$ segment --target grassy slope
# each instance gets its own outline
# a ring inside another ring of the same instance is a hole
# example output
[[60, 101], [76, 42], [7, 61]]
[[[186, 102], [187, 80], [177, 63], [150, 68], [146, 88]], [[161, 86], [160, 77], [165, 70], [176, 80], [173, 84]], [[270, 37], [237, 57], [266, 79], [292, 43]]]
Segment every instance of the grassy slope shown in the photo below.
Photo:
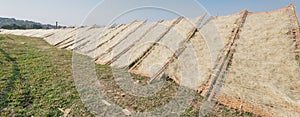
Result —
[[[36, 38], [8, 35], [0, 35], [0, 112], [0, 116], [60, 116], [64, 114], [58, 109], [72, 109], [70, 116], [93, 116], [84, 106], [76, 90], [72, 76], [71, 59], [72, 53], [66, 50], [58, 49], [48, 44], [41, 39]], [[118, 86], [112, 77], [111, 68], [107, 66], [96, 65], [96, 69], [99, 80], [105, 87], [103, 92], [113, 99], [113, 102], [126, 109], [143, 112], [154, 109], [169, 102], [174, 94], [171, 92], [176, 92], [178, 87], [173, 81], [167, 81], [162, 91], [151, 97], [141, 98], [130, 95], [126, 95]], [[242, 113], [236, 110], [228, 109], [222, 106], [216, 106], [207, 116], [253, 116], [248, 113]], [[201, 105], [202, 98], [199, 96], [195, 96], [197, 97], [182, 116], [196, 116]], [[144, 83], [147, 79], [139, 76], [135, 76], [135, 79]]]
[[68, 51], [56, 49], [40, 39], [15, 36], [2, 36], [0, 42], [0, 70], [1, 68], [0, 77], [0, 107], [2, 116], [15, 115], [27, 115], [25, 116], [33, 115], [58, 116], [63, 114], [58, 108], [66, 109], [67, 108], [72, 108], [72, 112], [78, 112], [73, 114], [89, 115], [89, 113], [83, 106], [76, 91], [75, 87], [73, 84], [73, 80], [71, 72], [71, 59], [72, 54]]

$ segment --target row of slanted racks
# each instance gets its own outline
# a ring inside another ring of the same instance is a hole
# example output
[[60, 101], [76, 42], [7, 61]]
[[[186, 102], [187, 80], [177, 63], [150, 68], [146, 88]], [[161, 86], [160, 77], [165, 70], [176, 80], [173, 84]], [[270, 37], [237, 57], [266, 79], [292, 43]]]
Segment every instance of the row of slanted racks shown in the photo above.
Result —
[[269, 12], [253, 13], [245, 10], [239, 13], [227, 16], [219, 16], [211, 17], [205, 21], [206, 15], [191, 19], [182, 17], [172, 20], [166, 20], [150, 23], [143, 21], [135, 21], [129, 24], [125, 24], [114, 27], [83, 27], [60, 29], [38, 30], [2, 30], [0, 34], [10, 34], [37, 37], [42, 38], [50, 44], [59, 48], [71, 50], [92, 57], [97, 64], [110, 65], [111, 67], [128, 69], [129, 72], [149, 77], [149, 84], [153, 81], [159, 80], [164, 74], [179, 84], [196, 90], [209, 101], [217, 101], [221, 104], [234, 108], [264, 116], [300, 116], [300, 68], [297, 64], [296, 56], [300, 56], [300, 44], [299, 25], [294, 6], [290, 5], [289, 7]]

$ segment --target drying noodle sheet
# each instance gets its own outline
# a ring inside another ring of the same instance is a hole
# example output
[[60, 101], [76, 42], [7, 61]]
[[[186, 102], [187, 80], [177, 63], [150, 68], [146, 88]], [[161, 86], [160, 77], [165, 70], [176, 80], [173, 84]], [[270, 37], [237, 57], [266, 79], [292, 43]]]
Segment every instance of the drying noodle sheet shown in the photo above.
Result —
[[132, 46], [135, 42], [143, 38], [141, 37], [146, 34], [149, 29], [153, 27], [156, 23], [152, 23], [150, 24], [146, 24], [142, 26], [133, 33], [127, 37], [124, 41], [120, 42], [115, 48], [108, 53], [107, 53], [99, 58], [99, 61], [102, 63], [107, 63], [112, 60], [112, 59], [120, 54], [125, 50]]
[[274, 116], [282, 116], [299, 117], [300, 104], [299, 99], [300, 101], [300, 70], [295, 57], [293, 42], [288, 34], [291, 23], [290, 16], [288, 11], [276, 11], [278, 12], [248, 14], [245, 24], [240, 33], [240, 39], [237, 40], [237, 46], [233, 58], [232, 63], [225, 77], [225, 81], [222, 90], [221, 95], [224, 95], [245, 101], [262, 108]]
[[[102, 46], [95, 50], [95, 57], [102, 56], [104, 54], [111, 48], [117, 44], [121, 41], [127, 37], [125, 36], [127, 36], [138, 28], [144, 23], [142, 22], [135, 22], [133, 23], [127, 28], [123, 31], [121, 32], [112, 39], [106, 43], [102, 45]], [[102, 61], [95, 61], [100, 63]]]
[[127, 52], [120, 56], [121, 57], [111, 64], [111, 66], [118, 68], [122, 68], [127, 67], [131, 64], [138, 59], [143, 56], [143, 55], [160, 37], [160, 36], [170, 28], [175, 20], [167, 20], [169, 21], [164, 21], [161, 23], [160, 23], [146, 34], [142, 39], [135, 43], [135, 45], [127, 51]]
[[[86, 51], [86, 54], [91, 57], [93, 58], [96, 57], [97, 53], [96, 55], [97, 51], [98, 53], [99, 47], [96, 47], [103, 44], [110, 40], [116, 36], [130, 25], [128, 24], [124, 24], [126, 25], [122, 25], [118, 27], [107, 35], [100, 38], [98, 43], [96, 43], [96, 46], [92, 46], [93, 48], [89, 50]], [[110, 30], [108, 29], [107, 29], [106, 32]], [[91, 51], [92, 50], [94, 51]]]
[[39, 30], [38, 31], [37, 29], [38, 33], [31, 36], [35, 37], [44, 38], [47, 36], [49, 36], [57, 32], [59, 30], [55, 29], [43, 29]]
[[[103, 33], [101, 32], [105, 29], [103, 28], [94, 28], [94, 27], [84, 32], [79, 32], [78, 36], [74, 39], [74, 42], [71, 47], [70, 45], [67, 49], [73, 50], [75, 48], [81, 46], [85, 47], [85, 46], [87, 43], [92, 41], [93, 40], [95, 39], [91, 38], [92, 37], [98, 35], [101, 35], [98, 33]], [[101, 36], [97, 36], [99, 37]]]
[[184, 86], [188, 87], [192, 89], [196, 89], [199, 86], [203, 84], [208, 80], [212, 67], [212, 61], [207, 43], [206, 42], [200, 33], [201, 32], [196, 32], [189, 42], [186, 46], [187, 47], [180, 56], [171, 63], [168, 67], [165, 72], [165, 74], [182, 86]]
[[215, 65], [218, 57], [224, 48], [227, 43], [228, 43], [228, 39], [229, 39], [235, 26], [236, 26], [235, 21], [242, 17], [242, 14], [238, 13], [240, 14], [236, 14], [227, 16], [223, 16], [211, 17], [211, 19], [206, 22], [200, 30], [200, 32], [205, 40], [209, 48], [213, 63], [211, 64], [214, 65]]
[[[81, 52], [82, 54], [86, 54], [86, 52], [93, 49], [97, 47], [98, 44], [102, 42], [102, 41], [103, 40], [99, 39], [105, 35], [107, 35], [113, 33], [116, 28], [98, 28], [94, 29], [94, 34], [87, 38], [87, 40], [91, 40], [87, 42], [88, 43], [79, 48], [77, 48], [74, 50]], [[80, 45], [75, 45], [78, 46]], [[89, 56], [92, 57], [94, 56]]]
[[28, 30], [1, 30], [0, 34], [10, 34], [14, 35], [27, 36], [33, 37], [44, 38], [47, 36], [57, 32], [59, 30], [53, 29], [32, 29]]
[[78, 29], [76, 28], [69, 28], [65, 29], [59, 29], [59, 31], [56, 31], [58, 32], [50, 36], [45, 38], [44, 40], [48, 42], [49, 44], [54, 45], [55, 45], [61, 42], [67, 38], [68, 38], [74, 35], [74, 31]]
[[196, 25], [202, 17], [198, 17], [196, 21], [198, 21], [198, 22], [193, 22], [191, 23], [188, 19], [184, 19], [180, 22], [165, 35], [158, 43], [158, 45], [155, 45], [146, 58], [144, 58], [138, 66], [132, 70], [135, 74], [136, 73], [146, 76], [151, 77], [155, 76], [158, 72], [169, 60], [177, 50], [181, 47], [183, 47], [183, 43], [186, 39], [187, 41], [188, 36], [199, 24], [197, 24]]
[[64, 48], [75, 42], [75, 39], [79, 38], [83, 38], [81, 36], [85, 34], [91, 27], [81, 27], [71, 33], [73, 35], [69, 37], [62, 42], [57, 45], [58, 48]]

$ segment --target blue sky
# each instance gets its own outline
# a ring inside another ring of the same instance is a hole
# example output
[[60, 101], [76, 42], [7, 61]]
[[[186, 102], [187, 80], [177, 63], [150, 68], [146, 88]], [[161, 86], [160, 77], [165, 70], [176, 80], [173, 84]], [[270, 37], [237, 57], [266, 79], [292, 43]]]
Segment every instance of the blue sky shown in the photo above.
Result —
[[[183, 15], [187, 17], [195, 17], [201, 15], [206, 11], [212, 15], [227, 15], [235, 13], [245, 9], [256, 12], [268, 11], [285, 7], [292, 3], [297, 6], [298, 17], [300, 14], [300, 0], [0, 0], [0, 17], [11, 17], [19, 19], [24, 19], [53, 24], [58, 20], [60, 24], [67, 25], [91, 25], [95, 24], [104, 25], [112, 23], [113, 19], [118, 18], [113, 22], [122, 23], [128, 23], [135, 19], [143, 20], [148, 19], [151, 21], [155, 21], [159, 19], [170, 19]], [[125, 13], [124, 12], [134, 8], [140, 8]], [[201, 5], [197, 4], [198, 1]], [[143, 6], [146, 8], [141, 8]], [[121, 17], [116, 17], [121, 15]]]

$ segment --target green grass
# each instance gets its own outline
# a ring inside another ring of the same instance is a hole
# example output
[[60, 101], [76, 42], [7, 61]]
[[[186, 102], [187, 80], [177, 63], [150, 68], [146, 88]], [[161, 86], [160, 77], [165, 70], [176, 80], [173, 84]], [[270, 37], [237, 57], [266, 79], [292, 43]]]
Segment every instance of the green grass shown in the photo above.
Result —
[[[84, 106], [80, 99], [75, 86], [72, 75], [72, 54], [70, 51], [59, 49], [48, 44], [41, 39], [37, 38], [19, 36], [9, 35], [0, 35], [0, 116], [61, 116], [64, 114], [58, 109], [71, 109], [70, 116], [93, 116]], [[166, 82], [161, 91], [150, 97], [138, 97], [126, 94], [117, 84], [114, 79], [109, 66], [96, 65], [96, 69], [99, 81], [104, 85], [103, 92], [112, 99], [112, 103], [118, 104], [120, 106], [129, 110], [141, 112], [150, 111], [167, 103], [172, 99], [179, 86], [169, 79]], [[217, 106], [206, 116], [253, 116], [252, 114], [244, 113], [221, 106]], [[197, 116], [201, 105], [202, 97], [197, 95], [190, 107], [180, 116]], [[147, 78], [136, 75], [133, 75], [135, 80], [139, 80], [141, 84], [146, 84]]]
[[0, 104], [1, 116], [59, 116], [63, 114], [58, 108], [66, 109], [71, 108], [73, 115], [79, 115], [86, 116], [91, 115], [84, 107], [80, 100], [74, 85], [71, 70], [71, 53], [67, 51], [58, 49], [49, 45], [40, 39], [8, 35], [0, 36], [0, 67], [1, 71], [0, 74]]

